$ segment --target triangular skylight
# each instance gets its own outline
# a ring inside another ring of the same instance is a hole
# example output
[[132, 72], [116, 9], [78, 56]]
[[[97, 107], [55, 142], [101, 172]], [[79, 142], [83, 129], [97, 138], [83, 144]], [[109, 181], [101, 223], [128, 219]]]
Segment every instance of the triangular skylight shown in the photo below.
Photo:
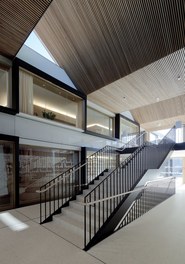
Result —
[[32, 31], [32, 32], [29, 36], [24, 44], [41, 55], [52, 62], [58, 65], [58, 64], [48, 51], [44, 44], [43, 43], [35, 32], [36, 31]]

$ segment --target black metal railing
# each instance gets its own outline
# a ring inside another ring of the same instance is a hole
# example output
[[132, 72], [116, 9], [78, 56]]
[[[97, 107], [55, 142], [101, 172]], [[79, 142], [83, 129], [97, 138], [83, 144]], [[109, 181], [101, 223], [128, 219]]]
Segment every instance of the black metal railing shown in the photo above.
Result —
[[[53, 215], [61, 212], [61, 208], [67, 205], [69, 201], [81, 192], [83, 188], [87, 187], [89, 183], [90, 183], [105, 171], [108, 170], [115, 169], [120, 164], [119, 158], [119, 154], [116, 147], [106, 146], [93, 154], [89, 156], [86, 160], [81, 162], [59, 175], [40, 187], [40, 190], [36, 192], [40, 193], [40, 224], [52, 220]], [[139, 134], [124, 146], [125, 148], [132, 144], [133, 145], [132, 141], [138, 144], [142, 142], [143, 133]]]
[[136, 198], [131, 205], [119, 223], [115, 229], [115, 231], [116, 231], [122, 228], [135, 220], [150, 210], [170, 197], [175, 194], [175, 177], [167, 177], [162, 179], [151, 181], [152, 182], [147, 182], [144, 187], [138, 194]]
[[[175, 141], [175, 128], [172, 128], [169, 132], [161, 141], [158, 145], [148, 144], [150, 143], [145, 143], [141, 146], [115, 169], [103, 180], [92, 190], [84, 197], [84, 248], [87, 249], [96, 242], [98, 237], [103, 233], [103, 229], [108, 222], [111, 218], [116, 212], [117, 208], [123, 203], [127, 196], [127, 195], [120, 196], [119, 194], [127, 192], [133, 190], [134, 188], [148, 169], [155, 168], [159, 168], [165, 158], [173, 146]], [[107, 197], [116, 196], [114, 195], [118, 195], [113, 199], [107, 199]], [[100, 202], [96, 203], [93, 202], [97, 200]]]

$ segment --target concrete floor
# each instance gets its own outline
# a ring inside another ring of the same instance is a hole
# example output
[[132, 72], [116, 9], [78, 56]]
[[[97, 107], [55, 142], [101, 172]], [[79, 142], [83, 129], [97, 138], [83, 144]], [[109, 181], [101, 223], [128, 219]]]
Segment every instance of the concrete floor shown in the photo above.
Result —
[[3, 223], [1, 218], [2, 214], [0, 214], [0, 264], [45, 264], [98, 264], [102, 263], [111, 264], [164, 264], [185, 263], [185, 215], [184, 211], [185, 205], [185, 187], [178, 188], [178, 193], [126, 227], [100, 243], [87, 252], [81, 250], [65, 240], [57, 234], [50, 231], [39, 224], [39, 206], [31, 206], [8, 211], [12, 215], [17, 219], [27, 225], [27, 229], [20, 231], [11, 230], [13, 226], [7, 226], [7, 224]]

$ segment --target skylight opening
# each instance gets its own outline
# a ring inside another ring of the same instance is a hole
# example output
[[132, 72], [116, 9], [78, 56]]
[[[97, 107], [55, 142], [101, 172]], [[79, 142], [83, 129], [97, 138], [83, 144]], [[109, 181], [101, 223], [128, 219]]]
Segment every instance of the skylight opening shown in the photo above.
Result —
[[53, 57], [48, 50], [35, 31], [32, 31], [32, 32], [29, 36], [24, 44], [28, 47], [30, 48], [41, 55], [55, 64], [59, 66], [55, 59]]

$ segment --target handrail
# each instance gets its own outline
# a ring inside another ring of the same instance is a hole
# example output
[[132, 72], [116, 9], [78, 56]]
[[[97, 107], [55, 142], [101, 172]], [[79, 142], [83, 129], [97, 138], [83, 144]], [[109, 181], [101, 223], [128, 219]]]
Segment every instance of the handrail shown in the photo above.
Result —
[[[36, 193], [43, 193], [50, 189], [62, 181], [66, 178], [73, 173], [74, 173], [87, 164], [84, 164], [82, 165], [75, 170], [71, 172], [66, 175], [61, 179], [57, 181], [51, 185], [48, 186], [50, 187], [48, 187], [43, 190], [36, 190]], [[61, 176], [63, 173], [62, 173], [57, 176], [57, 177]], [[54, 179], [49, 182], [51, 182], [55, 180], [57, 178], [54, 178]]]
[[[42, 190], [36, 190], [36, 193], [43, 193], [47, 191], [62, 181], [66, 178], [73, 173], [74, 173], [83, 167], [87, 165], [89, 161], [88, 160], [88, 159], [97, 158], [96, 155], [96, 154], [104, 149], [109, 147], [113, 149], [114, 150], [123, 150], [127, 147], [123, 148], [122, 146], [122, 149], [107, 145], [103, 148], [94, 153], [87, 158], [86, 159], [87, 161], [80, 166], [79, 167], [78, 165], [82, 163], [83, 162], [80, 162], [76, 165], [75, 165], [69, 169], [65, 172], [62, 173], [58, 175], [47, 183], [48, 184], [67, 172], [67, 171], [72, 170], [73, 170], [73, 168], [77, 166], [78, 166], [78, 167], [78, 168], [73, 171], [72, 171], [66, 175], [61, 179], [50, 185], [46, 188]], [[137, 139], [135, 137], [134, 139], [132, 139], [128, 142], [124, 145], [126, 145], [135, 140]], [[88, 181], [87, 183], [80, 185], [83, 186], [84, 186], [88, 184]], [[137, 138], [138, 139], [143, 135], [146, 133], [146, 132], [144, 133]]]
[[147, 186], [148, 183], [158, 182], [159, 181], [163, 181], [171, 179], [175, 179], [175, 177], [173, 176], [169, 176], [171, 177], [167, 177], [163, 179], [155, 180], [151, 181], [147, 181], [144, 186], [145, 187], [138, 188], [134, 190], [126, 192], [116, 195], [108, 197], [98, 200], [90, 202], [84, 203], [80, 203], [80, 204], [88, 206], [88, 205], [92, 205], [98, 203], [109, 200], [122, 196], [132, 193], [138, 192], [151, 187], [152, 186]]
[[[120, 165], [120, 167], [124, 166], [124, 164], [128, 163], [133, 157], [136, 153], [137, 152], [139, 152], [141, 148], [142, 149], [145, 145], [144, 143], [143, 145], [139, 147], [136, 151], [123, 161]], [[97, 189], [99, 185], [103, 183], [106, 179], [105, 177], [105, 179], [100, 182], [100, 183], [96, 185], [96, 187]], [[92, 188], [91, 192], [88, 193], [85, 197], [87, 196], [94, 191]], [[115, 172], [117, 169], [116, 167], [111, 173], [111, 174]]]
[[120, 225], [123, 221], [124, 220], [126, 215], [128, 215], [128, 214], [132, 208], [136, 203], [136, 200], [134, 200], [129, 207], [125, 213], [120, 221], [117, 225], [115, 229], [113, 230], [116, 231], [119, 229]]
[[[137, 206], [137, 201], [142, 198], [141, 197], [138, 193], [138, 196], [136, 198], [131, 204], [115, 228], [114, 231], [117, 231], [121, 227], [125, 226], [125, 224], [126, 222], [127, 224], [139, 217], [134, 213], [133, 219], [132, 217], [131, 219], [133, 220], [129, 221], [131, 220], [129, 218], [128, 223], [127, 220], [128, 215], [132, 212], [132, 211], [135, 205]], [[157, 182], [162, 180], [163, 181], [169, 179], [168, 187], [166, 189], [168, 190], [164, 193], [167, 193], [169, 189], [169, 187], [173, 179], [175, 179], [175, 178], [173, 175], [172, 177], [168, 177], [164, 179], [149, 181], [144, 184], [147, 185], [147, 183], [153, 182]], [[148, 186], [148, 188], [154, 186], [152, 185], [150, 186]], [[144, 209], [146, 204], [145, 202]], [[138, 209], [136, 209], [137, 211], [138, 213]], [[142, 214], [144, 213], [143, 211]]]
[[137, 137], [137, 136], [133, 138], [128, 142], [121, 148], [116, 149], [121, 151], [125, 149], [127, 145], [130, 145], [132, 143], [130, 142], [135, 142], [135, 141], [140, 139], [140, 138], [146, 134], [148, 133], [145, 131], [141, 133], [139, 133], [139, 137]]

